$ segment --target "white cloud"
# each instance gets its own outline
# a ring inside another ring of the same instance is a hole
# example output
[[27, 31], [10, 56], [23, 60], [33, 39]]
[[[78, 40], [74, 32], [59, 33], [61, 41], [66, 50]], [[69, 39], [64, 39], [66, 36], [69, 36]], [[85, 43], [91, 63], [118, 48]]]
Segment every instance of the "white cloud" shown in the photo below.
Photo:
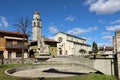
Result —
[[105, 42], [101, 43], [97, 43], [98, 46], [101, 47], [105, 45], [106, 46], [113, 46], [112, 42], [104, 43]]
[[64, 19], [67, 21], [74, 21], [75, 19], [76, 18], [72, 16], [72, 15], [69, 16]]
[[75, 35], [82, 33], [85, 33], [86, 31], [80, 28], [73, 28], [73, 29], [68, 31], [67, 33]]
[[109, 22], [111, 23], [109, 24], [115, 24], [120, 23], [120, 19], [117, 20]]
[[94, 0], [88, 0], [83, 4], [87, 5], [91, 4], [96, 1]]
[[67, 6], [65, 4], [63, 8], [66, 9], [67, 9]]
[[101, 38], [106, 39], [110, 39], [111, 41], [112, 37], [113, 36], [104, 36]]
[[95, 30], [99, 30], [98, 29], [97, 27], [91, 27], [87, 29], [76, 28], [72, 28], [74, 29], [68, 31], [67, 33], [71, 34], [76, 35], [83, 33], [91, 32]]
[[102, 24], [103, 24], [107, 23], [101, 19], [98, 21], [98, 22]]
[[0, 24], [0, 28], [2, 26], [1, 22]]
[[0, 26], [5, 27], [7, 27], [9, 25], [5, 17], [1, 16], [0, 17]]
[[92, 12], [96, 12], [96, 14], [109, 14], [114, 13], [120, 11], [120, 0], [87, 0], [86, 3], [88, 5], [90, 5], [89, 10]]
[[100, 23], [104, 21], [101, 19], [97, 22], [101, 22]]
[[49, 35], [48, 38], [50, 39], [54, 39], [54, 36]]
[[116, 25], [114, 26], [108, 26], [105, 28], [109, 31], [115, 31], [120, 30], [120, 25]]
[[49, 31], [54, 34], [58, 32], [58, 29], [54, 26], [49, 26]]
[[110, 35], [110, 33], [108, 32], [104, 32], [101, 34], [106, 35]]

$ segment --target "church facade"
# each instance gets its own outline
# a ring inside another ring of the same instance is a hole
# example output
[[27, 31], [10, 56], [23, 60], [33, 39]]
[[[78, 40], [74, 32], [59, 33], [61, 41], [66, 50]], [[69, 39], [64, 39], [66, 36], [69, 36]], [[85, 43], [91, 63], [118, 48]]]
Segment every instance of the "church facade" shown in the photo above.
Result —
[[57, 51], [58, 55], [64, 56], [69, 55], [75, 56], [82, 55], [89, 53], [90, 50], [91, 52], [91, 46], [87, 44], [86, 43], [86, 39], [81, 38], [73, 35], [62, 32], [58, 32], [54, 37], [54, 40], [59, 41], [58, 45], [57, 43]]

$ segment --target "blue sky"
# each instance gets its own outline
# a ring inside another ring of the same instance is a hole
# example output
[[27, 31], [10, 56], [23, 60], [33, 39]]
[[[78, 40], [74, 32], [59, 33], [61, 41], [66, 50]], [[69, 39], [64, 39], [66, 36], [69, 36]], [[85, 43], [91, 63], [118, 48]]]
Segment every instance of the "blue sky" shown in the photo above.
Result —
[[112, 44], [112, 36], [114, 36], [114, 32], [117, 30], [120, 30], [120, 0], [0, 0], [0, 30], [4, 30], [15, 31], [15, 27], [12, 25], [18, 22], [16, 21], [21, 17], [28, 17], [32, 22], [33, 13], [36, 9], [37, 10], [41, 13], [40, 14], [42, 22], [42, 34], [46, 37], [51, 38], [59, 31], [65, 32], [79, 37], [87, 39], [87, 43], [91, 45], [93, 42], [94, 40], [98, 45], [99, 46], [105, 45], [107, 46], [111, 46]]

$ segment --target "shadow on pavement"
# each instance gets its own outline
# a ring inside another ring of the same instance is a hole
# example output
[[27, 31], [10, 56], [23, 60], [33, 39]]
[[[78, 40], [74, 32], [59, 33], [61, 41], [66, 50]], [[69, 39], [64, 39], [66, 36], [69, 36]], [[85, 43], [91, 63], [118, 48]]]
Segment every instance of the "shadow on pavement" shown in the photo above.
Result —
[[58, 71], [57, 69], [51, 68], [47, 70], [43, 70], [42, 72], [53, 73], [65, 74], [76, 75], [83, 75], [88, 73], [84, 73], [74, 72], [68, 72]]

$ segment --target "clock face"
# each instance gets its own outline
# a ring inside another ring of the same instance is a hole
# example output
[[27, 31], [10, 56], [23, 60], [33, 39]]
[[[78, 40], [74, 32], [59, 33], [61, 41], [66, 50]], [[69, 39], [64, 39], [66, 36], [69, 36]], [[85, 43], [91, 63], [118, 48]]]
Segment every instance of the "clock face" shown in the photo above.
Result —
[[62, 42], [63, 38], [62, 40], [62, 37], [59, 37], [58, 40], [60, 42]]

